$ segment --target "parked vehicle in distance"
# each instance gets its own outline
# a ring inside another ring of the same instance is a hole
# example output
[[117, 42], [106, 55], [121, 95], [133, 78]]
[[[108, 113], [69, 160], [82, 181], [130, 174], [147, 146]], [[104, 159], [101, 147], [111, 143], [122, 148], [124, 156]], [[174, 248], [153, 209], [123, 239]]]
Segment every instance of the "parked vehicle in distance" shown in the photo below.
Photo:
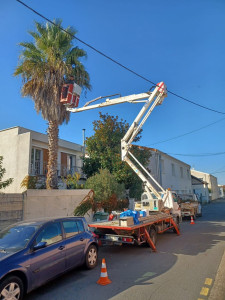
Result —
[[66, 218], [45, 219], [19, 222], [0, 231], [0, 299], [14, 299], [21, 300], [25, 294], [35, 289], [58, 276], [79, 265], [85, 264], [88, 269], [92, 269], [97, 265], [98, 253], [98, 246], [96, 238], [89, 230], [85, 218], [81, 217], [64, 217]]
[[186, 217], [193, 217], [194, 219], [197, 217], [201, 217], [202, 215], [202, 206], [196, 194], [192, 194], [190, 195], [180, 195], [179, 200], [180, 205], [181, 209], [181, 214], [183, 218]]

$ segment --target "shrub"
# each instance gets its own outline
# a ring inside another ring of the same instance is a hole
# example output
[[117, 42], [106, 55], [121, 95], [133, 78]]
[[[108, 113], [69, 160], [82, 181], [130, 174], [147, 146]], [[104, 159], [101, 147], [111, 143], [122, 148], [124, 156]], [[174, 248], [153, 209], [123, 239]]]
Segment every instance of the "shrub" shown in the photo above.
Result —
[[22, 181], [20, 185], [22, 189], [23, 187], [25, 190], [30, 189], [36, 189], [37, 179], [38, 181], [37, 176], [33, 176], [27, 175]]
[[65, 177], [67, 178], [61, 177], [63, 182], [66, 184], [68, 190], [69, 189], [82, 189], [84, 187], [83, 184], [79, 184], [79, 180], [81, 175], [79, 173], [75, 172], [73, 175], [69, 174]]
[[105, 169], [100, 169], [100, 172], [91, 177], [86, 181], [85, 188], [89, 188], [93, 190], [94, 190], [95, 194], [94, 201], [94, 206], [95, 204], [94, 210], [96, 210], [96, 208], [97, 204], [101, 204], [101, 205], [105, 210], [106, 211], [110, 212], [115, 209], [116, 209], [118, 199], [120, 199], [124, 197], [125, 192], [125, 188], [124, 184], [119, 184], [116, 180], [115, 176], [110, 173], [109, 170]]

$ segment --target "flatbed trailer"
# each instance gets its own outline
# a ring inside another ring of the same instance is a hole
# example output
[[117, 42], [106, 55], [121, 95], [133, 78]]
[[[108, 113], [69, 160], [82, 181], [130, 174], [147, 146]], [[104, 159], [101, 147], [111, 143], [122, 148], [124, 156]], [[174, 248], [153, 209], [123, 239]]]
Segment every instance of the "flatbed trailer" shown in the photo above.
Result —
[[110, 245], [135, 244], [140, 245], [146, 243], [150, 246], [153, 251], [156, 251], [156, 246], [157, 234], [160, 234], [168, 230], [172, 230], [179, 235], [180, 235], [179, 229], [177, 225], [172, 216], [166, 213], [158, 213], [156, 214], [152, 214], [146, 217], [139, 218], [140, 223], [135, 225], [123, 226], [120, 225], [120, 220], [118, 219], [111, 221], [90, 223], [88, 226], [91, 228], [95, 228], [95, 231], [99, 237], [102, 244]]

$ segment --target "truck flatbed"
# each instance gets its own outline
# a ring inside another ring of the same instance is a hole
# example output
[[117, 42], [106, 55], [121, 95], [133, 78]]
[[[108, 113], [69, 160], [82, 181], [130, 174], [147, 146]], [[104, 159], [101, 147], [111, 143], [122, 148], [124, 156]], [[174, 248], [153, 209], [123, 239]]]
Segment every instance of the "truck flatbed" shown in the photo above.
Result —
[[156, 213], [158, 214], [153, 214], [146, 217], [140, 217], [139, 220], [140, 222], [141, 223], [128, 226], [120, 226], [119, 223], [119, 219], [111, 221], [98, 222], [94, 222], [89, 224], [89, 227], [100, 228], [111, 228], [123, 230], [132, 230], [148, 225], [153, 224], [156, 222], [158, 222], [172, 219], [172, 216], [169, 215], [165, 213]]
[[172, 216], [166, 213], [158, 213], [156, 214], [152, 214], [148, 216], [139, 218], [140, 223], [132, 225], [126, 226], [121, 226], [119, 219], [108, 221], [90, 223], [89, 227], [97, 229], [97, 231], [100, 237], [100, 240], [106, 244], [117, 244], [128, 243], [132, 244], [136, 243], [139, 245], [147, 242], [152, 249], [156, 251], [155, 243], [156, 241], [156, 235], [164, 232], [172, 228], [179, 236], [180, 233], [178, 227], [174, 221]]

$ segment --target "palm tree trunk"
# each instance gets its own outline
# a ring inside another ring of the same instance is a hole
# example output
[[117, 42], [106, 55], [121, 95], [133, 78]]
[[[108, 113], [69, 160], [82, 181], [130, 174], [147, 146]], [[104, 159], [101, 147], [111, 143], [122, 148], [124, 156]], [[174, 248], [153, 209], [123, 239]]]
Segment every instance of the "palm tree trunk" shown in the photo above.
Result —
[[48, 165], [48, 169], [46, 183], [46, 188], [49, 189], [58, 189], [58, 179], [57, 168], [58, 148], [58, 132], [59, 134], [58, 123], [55, 121], [49, 121], [48, 126], [48, 136], [49, 150]]

